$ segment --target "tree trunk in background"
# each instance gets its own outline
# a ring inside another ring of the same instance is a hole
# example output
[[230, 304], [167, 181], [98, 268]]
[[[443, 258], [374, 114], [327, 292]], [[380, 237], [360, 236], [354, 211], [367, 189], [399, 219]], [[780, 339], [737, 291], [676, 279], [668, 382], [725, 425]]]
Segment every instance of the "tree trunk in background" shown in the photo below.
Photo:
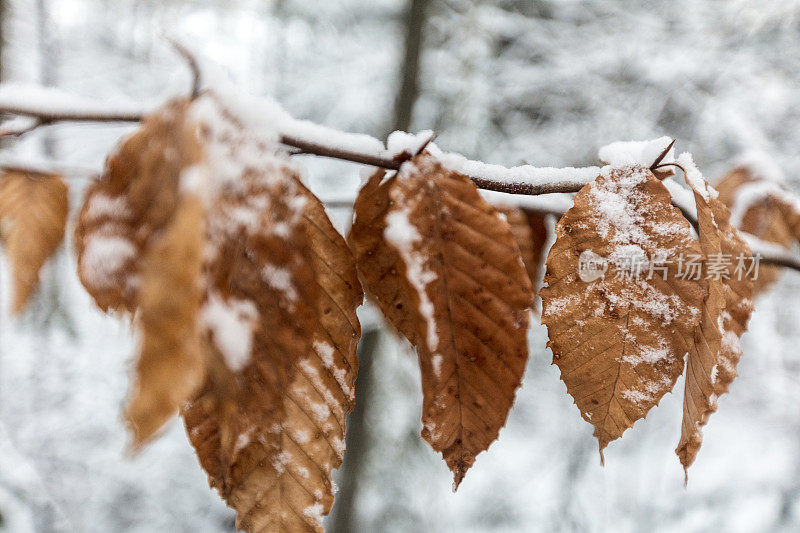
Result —
[[[56, 85], [57, 81], [57, 67], [58, 63], [57, 52], [57, 47], [55, 43], [54, 29], [49, 17], [49, 0], [37, 0], [37, 34], [39, 58], [40, 63], [39, 74], [41, 84], [46, 87], [51, 87]], [[49, 132], [45, 132], [43, 139], [43, 148], [45, 155], [51, 158], [56, 154], [55, 140]]]
[[[330, 533], [352, 533], [359, 530], [356, 517], [357, 509], [359, 481], [365, 473], [367, 458], [367, 450], [372, 439], [366, 421], [374, 387], [373, 361], [380, 338], [380, 331], [372, 330], [364, 333], [358, 352], [359, 356], [359, 372], [355, 390], [356, 406], [347, 419], [346, 453], [339, 478], [339, 490], [326, 529]], [[430, 0], [409, 0], [405, 21], [404, 56], [400, 74], [400, 86], [396, 97], [392, 120], [393, 127], [389, 132], [397, 130], [408, 131], [411, 125], [414, 107], [419, 95], [420, 60], [422, 53], [426, 9]]]
[[3, 54], [5, 47], [6, 32], [7, 28], [6, 27], [9, 14], [8, 5], [8, 0], [0, 0], [0, 81], [4, 81], [4, 71], [5, 65], [3, 59]]
[[408, 8], [405, 19], [405, 52], [400, 80], [401, 84], [395, 102], [393, 131], [397, 130], [408, 131], [411, 125], [414, 106], [419, 95], [419, 82], [420, 60], [422, 53], [426, 16], [425, 15], [429, 0], [409, 0]]
[[335, 503], [326, 531], [330, 533], [353, 533], [358, 531], [356, 515], [359, 481], [364, 474], [370, 440], [369, 429], [366, 424], [369, 407], [372, 401], [374, 377], [373, 372], [373, 363], [380, 340], [380, 330], [375, 329], [365, 331], [358, 348], [359, 360], [359, 371], [355, 387], [356, 406], [347, 419], [346, 452], [339, 479], [339, 490], [336, 496]]

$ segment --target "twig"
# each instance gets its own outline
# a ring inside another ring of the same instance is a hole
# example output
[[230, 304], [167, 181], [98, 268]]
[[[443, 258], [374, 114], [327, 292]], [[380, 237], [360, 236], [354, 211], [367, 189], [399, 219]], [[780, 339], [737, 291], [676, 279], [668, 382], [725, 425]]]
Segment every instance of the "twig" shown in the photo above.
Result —
[[650, 166], [650, 170], [653, 171], [660, 167], [663, 160], [667, 155], [674, 145], [677, 140], [673, 138], [669, 144], [659, 155]]
[[180, 55], [186, 60], [193, 75], [193, 83], [191, 93], [191, 99], [196, 99], [200, 92], [201, 86], [201, 71], [196, 57], [188, 48], [178, 41], [172, 38], [166, 38], [179, 55]]
[[42, 120], [30, 117], [19, 117], [0, 124], [0, 138], [9, 137], [17, 137], [34, 130], [39, 127], [44, 125]]
[[386, 158], [355, 152], [347, 151], [311, 142], [295, 137], [284, 135], [279, 136], [279, 143], [301, 150], [294, 155], [309, 154], [337, 159], [394, 170], [398, 170], [403, 162], [410, 157], [406, 157], [399, 160]]

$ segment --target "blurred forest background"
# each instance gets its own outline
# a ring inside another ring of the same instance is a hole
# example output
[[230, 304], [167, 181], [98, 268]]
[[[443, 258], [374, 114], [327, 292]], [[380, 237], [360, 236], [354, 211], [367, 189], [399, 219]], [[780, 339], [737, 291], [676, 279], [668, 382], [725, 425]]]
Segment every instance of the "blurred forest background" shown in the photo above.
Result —
[[[799, 0], [687, 0], [657, 1], [499, 0], [0, 0], [0, 80], [48, 84], [101, 100], [160, 102], [191, 87], [188, 69], [163, 40], [163, 32], [179, 37], [200, 53], [224, 66], [247, 92], [274, 95], [292, 114], [334, 127], [384, 137], [392, 130], [435, 129], [440, 147], [490, 162], [547, 166], [596, 164], [597, 148], [612, 141], [674, 136], [679, 150], [690, 150], [708, 176], [719, 176], [747, 152], [773, 160], [791, 188], [797, 189], [800, 139], [800, 8]], [[328, 531], [800, 531], [800, 275], [788, 272], [769, 294], [760, 298], [744, 341], [740, 376], [707, 427], [705, 442], [684, 490], [682, 468], [673, 452], [680, 433], [681, 395], [672, 394], [607, 451], [603, 469], [590, 425], [582, 421], [550, 361], [542, 326], [531, 330], [532, 357], [518, 399], [498, 442], [480, 456], [456, 495], [451, 492], [451, 476], [442, 460], [419, 439], [421, 394], [415, 355], [385, 332], [367, 308], [355, 413], [350, 417], [346, 461], [338, 476], [339, 493]], [[45, 272], [42, 294], [24, 318], [9, 320], [5, 293], [0, 326], [0, 532], [232, 531], [234, 518], [208, 485], [177, 419], [158, 441], [132, 460], [123, 455], [126, 436], [119, 415], [136, 341], [126, 323], [101, 315], [76, 281], [73, 253], [66, 246]], [[100, 169], [104, 156], [131, 127], [107, 124], [54, 126], [2, 147], [8, 155], [65, 160], [73, 165]], [[323, 198], [353, 196], [359, 184], [358, 166], [304, 157], [309, 185]], [[75, 177], [71, 191], [77, 203], [88, 180]], [[334, 214], [345, 230], [350, 212], [338, 208]], [[0, 287], [9, 287], [4, 264]]]

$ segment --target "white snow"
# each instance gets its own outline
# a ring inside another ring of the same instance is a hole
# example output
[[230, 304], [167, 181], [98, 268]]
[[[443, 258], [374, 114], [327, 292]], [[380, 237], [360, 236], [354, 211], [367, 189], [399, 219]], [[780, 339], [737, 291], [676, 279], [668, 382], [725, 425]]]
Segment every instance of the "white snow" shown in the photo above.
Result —
[[422, 145], [432, 138], [434, 134], [432, 130], [424, 130], [416, 134], [412, 134], [401, 131], [395, 131], [390, 134], [387, 139], [387, 155], [393, 157], [405, 153], [409, 155], [413, 155], [417, 153]]
[[83, 254], [81, 258], [81, 267], [87, 279], [97, 289], [111, 287], [119, 282], [119, 277], [123, 274], [122, 270], [128, 261], [136, 257], [138, 252], [135, 246], [127, 239], [114, 235], [92, 234], [86, 240]]
[[315, 350], [320, 357], [323, 362], [324, 366], [329, 369], [333, 368], [334, 364], [333, 353], [334, 353], [334, 349], [332, 345], [326, 342], [315, 341], [313, 345]]
[[[245, 125], [252, 130], [273, 132], [277, 141], [281, 136], [290, 139], [299, 139], [308, 144], [323, 146], [346, 152], [376, 157], [386, 157], [386, 150], [383, 142], [369, 135], [344, 132], [306, 120], [293, 118], [278, 102], [269, 97], [257, 97], [245, 94], [235, 87], [225, 75], [219, 73], [219, 69], [206, 64], [204, 68], [203, 82], [224, 102], [226, 107]], [[217, 71], [214, 75], [210, 75], [211, 71]]]
[[267, 282], [269, 286], [278, 291], [282, 292], [290, 303], [294, 303], [298, 297], [296, 288], [292, 280], [292, 273], [285, 267], [281, 267], [270, 264], [266, 264], [263, 268], [261, 273], [263, 279]]
[[726, 323], [730, 323], [733, 319], [729, 311], [723, 310], [718, 318], [718, 329], [722, 336], [722, 348], [730, 353], [741, 354], [741, 344], [739, 336], [733, 331], [729, 329], [725, 326]]
[[316, 352], [322, 361], [325, 368], [329, 370], [339, 385], [342, 391], [348, 398], [353, 399], [355, 394], [354, 387], [348, 381], [348, 371], [344, 368], [337, 368], [334, 359], [335, 348], [330, 343], [326, 342], [315, 341], [313, 345]]
[[781, 183], [785, 181], [785, 175], [773, 157], [763, 150], [750, 149], [741, 155], [735, 162], [735, 164], [748, 169], [753, 177], [757, 179], [763, 179], [777, 183]]
[[0, 123], [0, 137], [17, 135], [28, 131], [40, 124], [38, 120], [34, 118], [26, 116], [19, 116], [12, 119]]
[[688, 152], [683, 152], [676, 161], [684, 170], [686, 179], [689, 185], [707, 201], [718, 196], [718, 192], [708, 183], [693, 161], [692, 155]]
[[251, 439], [249, 432], [242, 432], [237, 438], [234, 447], [233, 453], [235, 454], [239, 451], [243, 449], [250, 443]]
[[41, 114], [98, 115], [112, 114], [121, 118], [137, 120], [143, 114], [154, 107], [146, 103], [126, 101], [99, 101], [74, 95], [60, 89], [44, 87], [38, 85], [14, 83], [1, 83], [0, 88], [0, 110], [15, 112], [22, 115]]
[[[664, 136], [648, 141], [621, 141], [612, 143], [602, 147], [599, 151], [599, 157], [601, 161], [608, 165], [619, 167], [620, 166], [630, 166], [635, 165], [649, 168], [660, 154], [666, 149], [673, 140], [671, 137]], [[664, 163], [674, 161], [674, 147], [671, 147], [661, 162]]]
[[207, 199], [210, 192], [209, 188], [210, 178], [207, 166], [198, 164], [190, 166], [181, 171], [179, 182], [181, 192], [188, 192], [196, 194], [202, 198]]
[[86, 210], [84, 216], [87, 221], [95, 221], [101, 218], [111, 217], [117, 219], [123, 219], [131, 216], [131, 211], [126, 196], [121, 195], [114, 197], [101, 193], [97, 193], [90, 196], [85, 206]]
[[[653, 365], [663, 360], [670, 359], [671, 353], [665, 340], [659, 337], [657, 346], [644, 345], [638, 346], [638, 353], [626, 354], [622, 361], [635, 365], [641, 363]], [[636, 350], [637, 346], [631, 346], [630, 349]]]
[[564, 168], [540, 167], [525, 165], [510, 167], [470, 160], [460, 154], [444, 152], [431, 142], [428, 146], [428, 151], [445, 167], [472, 178], [482, 178], [509, 185], [521, 185], [545, 188], [554, 192], [569, 190], [577, 190], [597, 176], [600, 171], [600, 167], [568, 167]]
[[673, 204], [691, 216], [696, 220], [697, 218], [695, 201], [692, 192], [687, 188], [683, 186], [672, 178], [667, 178], [662, 180], [662, 184], [667, 188], [671, 195]]
[[437, 377], [441, 377], [441, 368], [443, 357], [439, 354], [433, 355], [431, 360], [434, 373]]
[[345, 450], [345, 441], [338, 437], [334, 436], [331, 440], [332, 446], [340, 459], [344, 456]]
[[204, 304], [200, 314], [203, 325], [211, 331], [213, 340], [223, 357], [228, 368], [235, 372], [242, 370], [250, 361], [251, 357], [253, 332], [258, 315], [257, 309], [251, 301], [232, 298], [224, 299], [215, 291], [210, 291], [208, 301]]
[[581, 296], [574, 295], [569, 295], [560, 297], [552, 298], [548, 300], [545, 311], [544, 310], [546, 316], [560, 315], [567, 309], [577, 304], [581, 300]]
[[281, 451], [273, 456], [271, 460], [271, 463], [277, 474], [283, 474], [286, 469], [286, 465], [291, 463], [291, 457], [285, 452]]
[[755, 206], [772, 196], [783, 200], [800, 208], [800, 203], [793, 196], [789, 194], [778, 184], [773, 181], [763, 180], [757, 180], [752, 182], [746, 183], [737, 189], [732, 202], [730, 223], [735, 227], [740, 227], [748, 211]]
[[[393, 210], [385, 216], [387, 224], [384, 231], [384, 235], [387, 241], [397, 249], [406, 267], [407, 278], [417, 292], [420, 300], [419, 310], [427, 325], [427, 342], [429, 350], [434, 354], [438, 348], [439, 340], [434, 315], [434, 306], [427, 292], [427, 285], [437, 279], [436, 274], [426, 268], [424, 257], [415, 251], [415, 246], [423, 240], [421, 236], [414, 225], [410, 221], [406, 210]], [[404, 170], [409, 165], [403, 165]]]
[[[597, 229], [602, 237], [616, 244], [637, 244], [643, 246], [652, 246], [652, 240], [643, 229], [645, 219], [640, 207], [645, 201], [644, 194], [637, 190], [637, 186], [645, 182], [649, 171], [645, 167], [636, 166], [627, 171], [618, 179], [605, 181], [601, 184], [596, 184], [590, 191], [591, 202], [597, 213]], [[603, 167], [602, 176], [610, 176], [613, 167]]]
[[645, 392], [633, 389], [623, 391], [622, 396], [625, 399], [630, 401], [635, 404], [640, 405], [644, 405], [652, 401], [653, 397], [652, 395]]
[[303, 515], [308, 518], [312, 520], [313, 524], [318, 527], [322, 525], [323, 519], [323, 514], [324, 510], [321, 503], [315, 503], [308, 507], [303, 510]]
[[494, 191], [481, 190], [480, 193], [487, 202], [494, 205], [510, 205], [528, 209], [537, 212], [556, 215], [560, 217], [564, 213], [573, 205], [572, 195], [565, 193], [555, 193], [536, 195], [523, 195], [511, 194]]
[[315, 420], [318, 423], [323, 423], [327, 421], [331, 415], [330, 407], [324, 403], [311, 403], [311, 410]]

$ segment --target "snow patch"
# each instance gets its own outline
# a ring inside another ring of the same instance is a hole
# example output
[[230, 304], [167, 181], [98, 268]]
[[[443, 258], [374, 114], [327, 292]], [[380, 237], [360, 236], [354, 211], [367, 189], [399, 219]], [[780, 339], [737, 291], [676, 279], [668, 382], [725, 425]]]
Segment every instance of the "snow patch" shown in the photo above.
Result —
[[262, 278], [271, 287], [275, 290], [283, 293], [291, 304], [296, 301], [298, 297], [296, 289], [292, 281], [292, 274], [286, 267], [280, 267], [270, 264], [266, 264], [261, 272]]
[[137, 249], [130, 240], [117, 236], [111, 236], [92, 234], [87, 239], [81, 259], [81, 269], [86, 279], [94, 288], [101, 289], [111, 287], [117, 284], [120, 276], [124, 274], [123, 269], [128, 262], [136, 257]]
[[258, 315], [257, 309], [251, 301], [234, 299], [224, 300], [216, 291], [212, 291], [201, 311], [201, 320], [204, 326], [212, 332], [214, 342], [219, 349], [229, 369], [235, 372], [242, 370], [250, 361], [251, 357], [253, 332]]
[[687, 181], [693, 189], [703, 197], [707, 202], [713, 198], [717, 198], [718, 193], [706, 180], [695, 164], [690, 153], [684, 152], [678, 157], [677, 162], [683, 168]]
[[437, 275], [426, 268], [424, 257], [414, 250], [415, 245], [422, 241], [422, 237], [410, 221], [407, 210], [396, 210], [390, 212], [386, 217], [387, 224], [384, 231], [385, 239], [398, 250], [406, 266], [408, 279], [417, 292], [420, 299], [419, 310], [427, 324], [427, 343], [430, 351], [435, 352], [438, 348], [439, 340], [434, 319], [434, 306], [427, 293], [427, 285], [431, 283], [437, 279]]
[[123, 219], [133, 216], [126, 197], [121, 195], [113, 197], [100, 192], [90, 196], [86, 206], [85, 217], [88, 221], [95, 221], [102, 218], [111, 217], [117, 219]]
[[[599, 151], [599, 157], [605, 164], [615, 166], [640, 166], [648, 168], [654, 163], [656, 159], [674, 140], [670, 137], [664, 136], [659, 138], [647, 141], [625, 141], [615, 142], [602, 147]], [[664, 163], [674, 161], [674, 148], [670, 148], [666, 155], [661, 162]]]
[[439, 354], [435, 354], [432, 358], [432, 365], [434, 373], [437, 377], [441, 377], [441, 368], [443, 357]]
[[600, 167], [583, 167], [579, 168], [571, 167], [562, 168], [544, 167], [537, 167], [530, 165], [525, 165], [510, 167], [469, 160], [461, 154], [444, 152], [433, 143], [428, 145], [428, 151], [445, 167], [469, 177], [487, 179], [508, 185], [533, 186], [568, 186], [576, 190], [588, 183], [597, 176]]
[[323, 514], [324, 510], [321, 503], [314, 503], [314, 504], [305, 508], [303, 512], [303, 515], [311, 520], [316, 527], [321, 527], [323, 522]]

